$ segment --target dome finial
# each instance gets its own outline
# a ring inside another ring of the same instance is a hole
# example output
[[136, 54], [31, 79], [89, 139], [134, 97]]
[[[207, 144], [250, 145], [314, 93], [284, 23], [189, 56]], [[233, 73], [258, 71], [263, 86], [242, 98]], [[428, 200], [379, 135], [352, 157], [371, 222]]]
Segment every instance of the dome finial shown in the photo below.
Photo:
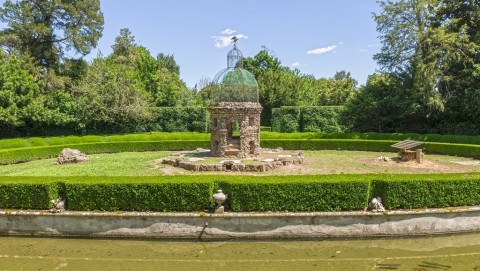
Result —
[[239, 38], [236, 37], [238, 36], [233, 36], [231, 39], [234, 45], [235, 48], [236, 46], [236, 44], [239, 39]]
[[233, 36], [231, 39], [234, 45], [234, 48], [229, 51], [227, 55], [227, 67], [230, 68], [242, 68], [243, 64], [242, 63], [243, 56], [241, 52], [237, 47], [236, 44], [239, 39], [237, 36]]

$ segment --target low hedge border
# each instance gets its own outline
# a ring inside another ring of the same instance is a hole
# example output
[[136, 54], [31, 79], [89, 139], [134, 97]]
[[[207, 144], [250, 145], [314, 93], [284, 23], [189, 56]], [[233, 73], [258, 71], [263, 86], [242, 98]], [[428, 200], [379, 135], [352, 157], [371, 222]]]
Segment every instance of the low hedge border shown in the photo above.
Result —
[[465, 174], [391, 175], [373, 174], [286, 176], [214, 176], [210, 175], [198, 176], [120, 177], [71, 177], [67, 178], [53, 177], [0, 177], [0, 208], [33, 209], [50, 209], [50, 200], [60, 197], [66, 200], [67, 210], [90, 211], [165, 211], [200, 212], [213, 209], [212, 195], [216, 189], [221, 188], [228, 196], [227, 208], [235, 212], [258, 211], [347, 211], [362, 210], [366, 208], [370, 198], [381, 196], [386, 209], [411, 208], [437, 208], [480, 204], [480, 173]]
[[150, 151], [157, 151], [190, 150], [198, 148], [210, 148], [210, 141], [185, 140], [187, 141], [176, 140], [164, 141], [132, 142], [103, 142], [63, 145], [23, 148], [0, 150], [0, 164], [9, 164], [56, 157], [61, 152], [63, 148], [71, 148], [78, 149], [83, 152], [88, 154], [101, 153], [135, 152]]
[[[166, 140], [165, 141], [115, 142], [110, 142], [88, 143], [65, 145], [22, 148], [0, 150], [0, 164], [9, 164], [56, 157], [60, 153], [63, 148], [74, 148], [88, 154], [101, 153], [107, 153], [153, 151], [193, 150], [197, 148], [210, 148], [210, 140]], [[260, 145], [264, 148], [274, 148], [281, 147], [288, 150], [347, 150], [370, 151], [396, 151], [390, 146], [397, 141], [375, 140], [337, 139], [262, 139]], [[426, 142], [425, 147], [426, 153], [459, 156], [475, 158], [480, 158], [480, 145], [473, 145], [448, 143]]]
[[[193, 132], [177, 132], [173, 133], [157, 132], [151, 132], [153, 133], [99, 136], [101, 135], [76, 136], [54, 137], [41, 138], [41, 137], [6, 139], [0, 139], [0, 150], [36, 147], [61, 145], [109, 142], [111, 143], [120, 142], [152, 142], [178, 140], [183, 141], [193, 140], [196, 141], [206, 141], [210, 140], [210, 134], [197, 133]], [[371, 132], [363, 133], [340, 133], [336, 132], [328, 133], [320, 133], [308, 132], [302, 133], [298, 132], [292, 133], [284, 133], [261, 131], [261, 139], [340, 139], [363, 140], [375, 140], [398, 141], [408, 139], [429, 142], [435, 142], [480, 145], [480, 136], [445, 135], [431, 134], [397, 133], [375, 133]]]

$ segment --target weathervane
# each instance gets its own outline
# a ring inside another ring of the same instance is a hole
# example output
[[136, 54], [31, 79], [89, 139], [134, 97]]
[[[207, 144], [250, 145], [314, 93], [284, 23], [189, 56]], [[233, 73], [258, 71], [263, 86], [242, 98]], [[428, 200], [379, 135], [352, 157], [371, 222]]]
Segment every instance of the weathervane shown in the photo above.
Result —
[[234, 35], [231, 39], [234, 44], [234, 47], [236, 47], [236, 43], [239, 39], [235, 36]]

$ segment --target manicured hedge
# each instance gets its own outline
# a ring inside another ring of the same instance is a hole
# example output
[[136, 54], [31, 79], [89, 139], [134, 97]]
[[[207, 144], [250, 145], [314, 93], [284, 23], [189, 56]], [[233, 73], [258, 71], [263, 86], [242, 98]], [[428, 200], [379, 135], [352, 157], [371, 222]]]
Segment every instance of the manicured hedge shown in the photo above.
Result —
[[459, 156], [475, 158], [480, 158], [480, 145], [476, 145], [458, 144], [447, 143], [427, 142], [425, 145], [425, 150], [429, 153], [441, 154], [446, 155]]
[[148, 130], [152, 130], [164, 132], [188, 132], [186, 131], [206, 133], [208, 131], [209, 121], [208, 112], [207, 108], [199, 107], [157, 107], [153, 109], [154, 121], [149, 124]]
[[208, 210], [213, 207], [212, 194], [220, 187], [228, 195], [227, 208], [232, 211], [240, 212], [251, 211], [325, 211], [362, 210], [367, 207], [369, 200], [374, 197], [382, 197], [384, 206], [388, 209], [411, 208], [427, 208], [472, 205], [480, 205], [480, 173], [468, 174], [429, 174], [417, 175], [409, 174], [391, 175], [373, 174], [286, 176], [216, 176], [212, 175], [192, 176], [122, 177], [0, 177], [0, 208], [37, 209], [50, 209], [50, 200], [60, 197], [66, 200], [66, 207], [70, 210], [134, 211], [188, 211], [192, 212]]
[[65, 193], [69, 210], [91, 210], [114, 211], [120, 210], [127, 211], [201, 211], [212, 206], [212, 200], [213, 182], [207, 181], [203, 181], [198, 178], [188, 178], [191, 180], [183, 181], [176, 177], [135, 177], [134, 182], [131, 178], [113, 177], [107, 178], [91, 177], [65, 183]]
[[4, 177], [0, 177], [0, 208], [4, 209], [47, 209], [51, 208], [51, 200], [58, 198], [62, 190], [60, 183], [34, 177], [24, 177], [18, 178]]
[[251, 177], [247, 182], [244, 178], [230, 179], [225, 182], [218, 183], [230, 197], [229, 206], [231, 210], [240, 212], [245, 211], [331, 211], [354, 210], [361, 210], [367, 207], [370, 183], [366, 181], [360, 176], [355, 176], [351, 179], [340, 176], [336, 176], [331, 180], [332, 176], [318, 175], [310, 176], [279, 176]]
[[472, 174], [442, 174], [420, 175], [403, 175], [381, 176], [381, 178], [375, 178], [372, 182], [372, 193], [373, 197], [382, 196], [384, 206], [388, 209], [401, 209], [424, 208], [475, 205], [480, 204], [480, 174], [474, 173]]
[[282, 107], [272, 109], [272, 131], [277, 132], [289, 133], [292, 132], [339, 132], [343, 131], [343, 127], [340, 125], [338, 120], [342, 107], [338, 106], [307, 106], [303, 107], [297, 106], [282, 106]]
[[104, 143], [108, 142], [112, 143], [119, 142], [129, 142], [138, 141], [151, 142], [177, 140], [210, 140], [210, 135], [206, 134], [191, 132], [177, 132], [173, 133], [155, 132], [150, 133], [101, 136], [96, 135], [82, 136], [51, 137], [40, 138], [40, 137], [25, 138], [5, 139], [0, 140], [0, 150], [16, 148], [39, 147], [44, 146], [67, 145], [74, 144], [97, 143]]
[[[139, 142], [180, 140], [184, 141], [195, 140], [203, 141], [210, 140], [210, 134], [185, 132], [166, 133], [152, 132], [153, 133], [100, 136], [93, 135], [87, 136], [74, 136], [41, 138], [37, 137], [29, 138], [4, 139], [0, 140], [0, 150], [20, 148], [48, 146], [76, 144], [110, 142], [110, 143], [121, 142]], [[399, 141], [409, 139], [430, 142], [436, 142], [480, 145], [480, 136], [442, 135], [433, 134], [393, 133], [324, 133], [306, 132], [284, 133], [261, 131], [261, 139], [344, 139], [367, 140], [376, 140]]]
[[353, 150], [376, 151], [391, 151], [395, 150], [389, 146], [397, 142], [393, 141], [382, 141], [364, 140], [336, 139], [270, 139], [261, 140], [261, 146], [265, 148], [274, 148], [281, 147], [285, 149], [292, 150], [320, 150], [324, 149], [333, 150]]
[[135, 152], [148, 151], [162, 151], [185, 150], [190, 150], [198, 148], [210, 148], [210, 141], [197, 141], [189, 140], [185, 141], [177, 140], [163, 141], [137, 142], [107, 142], [76, 144], [39, 147], [0, 150], [0, 164], [8, 164], [29, 161], [37, 159], [43, 159], [55, 157], [61, 152], [63, 148], [71, 148], [78, 149], [86, 154], [101, 153]]
[[[79, 144], [48, 146], [0, 150], [0, 164], [8, 164], [55, 157], [60, 153], [63, 148], [74, 148], [88, 154], [99, 153], [112, 153], [132, 151], [162, 151], [185, 150], [192, 150], [198, 148], [210, 148], [210, 140], [165, 140], [163, 141], [143, 141], [139, 142], [135, 141], [87, 143]], [[352, 150], [375, 151], [396, 151], [389, 146], [398, 141], [376, 140], [338, 139], [261, 139], [261, 146], [264, 148], [275, 148], [280, 147], [291, 150], [319, 150], [323, 149], [334, 150]], [[445, 143], [427, 142], [425, 146], [425, 153], [462, 156], [465, 157], [480, 158], [480, 145], [453, 144]]]

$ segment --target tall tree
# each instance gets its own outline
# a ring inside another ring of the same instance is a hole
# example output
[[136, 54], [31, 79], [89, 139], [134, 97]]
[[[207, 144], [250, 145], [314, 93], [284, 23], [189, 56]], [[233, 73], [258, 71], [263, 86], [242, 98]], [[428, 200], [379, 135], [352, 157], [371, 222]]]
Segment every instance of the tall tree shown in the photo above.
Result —
[[23, 67], [27, 65], [23, 60], [14, 56], [8, 57], [0, 50], [0, 127], [2, 127], [2, 133], [7, 135], [12, 136], [16, 128], [32, 124], [36, 120], [38, 115], [42, 110], [42, 106], [40, 88], [36, 78], [29, 73], [30, 72]]
[[135, 41], [135, 38], [131, 31], [127, 28], [121, 28], [119, 36], [115, 37], [115, 42], [112, 46], [113, 51], [112, 56], [117, 58], [121, 58], [125, 61], [130, 63], [134, 60], [133, 57], [136, 53], [138, 46]]
[[9, 26], [0, 31], [0, 45], [9, 51], [16, 50], [27, 52], [37, 60], [39, 64], [48, 69], [57, 68], [60, 61], [66, 53], [72, 51], [86, 56], [96, 45], [102, 34], [104, 21], [102, 12], [100, 10], [100, 0], [20, 0], [16, 1], [6, 0], [0, 11], [0, 20]]

